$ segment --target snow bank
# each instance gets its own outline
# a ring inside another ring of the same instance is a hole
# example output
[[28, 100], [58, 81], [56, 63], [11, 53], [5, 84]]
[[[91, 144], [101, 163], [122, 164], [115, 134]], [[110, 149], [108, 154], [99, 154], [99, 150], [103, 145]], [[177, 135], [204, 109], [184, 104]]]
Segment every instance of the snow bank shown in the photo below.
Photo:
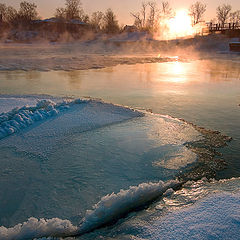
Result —
[[112, 223], [125, 215], [130, 212], [138, 209], [145, 206], [164, 194], [167, 190], [171, 188], [175, 188], [181, 185], [181, 183], [177, 181], [174, 180], [166, 182], [160, 181], [157, 183], [144, 183], [137, 186], [133, 186], [126, 190], [121, 190], [118, 194], [113, 193], [109, 195], [104, 196], [95, 206], [94, 204], [93, 210], [88, 210], [84, 219], [79, 229], [79, 234], [83, 234], [110, 223]]
[[0, 98], [0, 114], [5, 113], [3, 112], [8, 112], [15, 108], [24, 106], [28, 105], [29, 106], [33, 106], [37, 104], [37, 98], [33, 98], [19, 97], [11, 97], [13, 96], [6, 97], [1, 95]]
[[54, 97], [49, 95], [43, 94], [39, 95], [31, 95], [33, 94], [27, 95], [14, 95], [4, 94], [0, 94], [0, 114], [5, 112], [5, 113], [10, 111], [15, 108], [20, 108], [24, 106], [30, 106], [32, 107], [36, 105], [39, 101], [39, 100], [48, 99], [49, 99], [55, 102], [56, 103], [62, 102], [64, 98], [60, 97]]
[[15, 108], [9, 112], [0, 114], [0, 139], [1, 139], [12, 134], [17, 132], [21, 129], [25, 128], [33, 124], [38, 121], [57, 115], [61, 112], [69, 108], [70, 105], [74, 103], [81, 103], [83, 102], [79, 100], [70, 103], [64, 102], [57, 104], [54, 102], [50, 100], [41, 100], [39, 101], [38, 101], [35, 107], [24, 106], [20, 108]]
[[164, 217], [159, 219], [148, 226], [143, 237], [149, 239], [167, 239], [165, 240], [174, 239], [223, 239], [239, 239], [240, 231], [240, 193], [227, 193], [225, 192], [212, 195], [197, 203], [188, 208], [183, 209], [169, 214]]

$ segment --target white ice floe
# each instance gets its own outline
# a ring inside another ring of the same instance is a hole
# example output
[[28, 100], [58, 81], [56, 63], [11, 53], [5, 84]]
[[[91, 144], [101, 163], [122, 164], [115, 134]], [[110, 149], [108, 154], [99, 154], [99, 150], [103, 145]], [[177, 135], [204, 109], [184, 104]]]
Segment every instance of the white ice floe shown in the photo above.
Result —
[[[93, 206], [93, 210], [88, 210], [80, 226], [75, 226], [69, 221], [56, 218], [46, 220], [44, 219], [29, 218], [26, 222], [17, 225], [11, 228], [0, 227], [0, 240], [20, 240], [40, 238], [59, 237], [64, 237], [83, 234], [96, 229], [107, 224], [112, 223], [128, 213], [137, 209], [153, 201], [159, 197], [173, 193], [172, 188], [179, 187], [180, 182], [176, 181], [160, 182], [156, 183], [144, 183], [137, 186], [133, 186], [126, 190], [121, 190], [118, 194], [113, 193], [102, 198], [97, 204]], [[143, 227], [143, 233], [138, 236], [142, 239], [238, 239], [240, 232], [240, 193], [219, 192], [214, 194], [209, 195], [203, 199], [189, 207], [186, 207], [179, 210], [173, 211], [164, 216], [155, 217], [153, 221], [149, 219], [151, 222]], [[226, 185], [231, 184], [231, 180], [227, 180], [223, 183]], [[223, 184], [221, 181], [219, 184]]]
[[7, 97], [3, 96], [5, 97], [0, 96], [0, 114], [8, 112], [15, 108], [20, 107], [18, 108], [25, 106], [34, 106], [37, 102], [37, 98], [33, 98], [19, 97], [13, 97], [11, 96]]

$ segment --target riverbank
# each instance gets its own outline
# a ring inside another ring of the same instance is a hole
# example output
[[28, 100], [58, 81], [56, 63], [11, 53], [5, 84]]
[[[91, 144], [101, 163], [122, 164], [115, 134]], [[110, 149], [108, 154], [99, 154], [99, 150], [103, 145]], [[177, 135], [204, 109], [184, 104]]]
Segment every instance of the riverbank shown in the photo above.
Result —
[[55, 43], [44, 43], [44, 42], [28, 44], [18, 43], [0, 43], [0, 70], [22, 70], [27, 71], [36, 70], [41, 71], [62, 70], [67, 71], [92, 69], [110, 67], [122, 64], [153, 63], [175, 61], [187, 61], [191, 59], [203, 59], [212, 58], [222, 52], [228, 53], [229, 49], [229, 42], [233, 40], [220, 35], [212, 35], [214, 36], [197, 37], [189, 39], [166, 41], [147, 40], [139, 41], [129, 41], [114, 39], [110, 39], [103, 41], [95, 40], [95, 41]]

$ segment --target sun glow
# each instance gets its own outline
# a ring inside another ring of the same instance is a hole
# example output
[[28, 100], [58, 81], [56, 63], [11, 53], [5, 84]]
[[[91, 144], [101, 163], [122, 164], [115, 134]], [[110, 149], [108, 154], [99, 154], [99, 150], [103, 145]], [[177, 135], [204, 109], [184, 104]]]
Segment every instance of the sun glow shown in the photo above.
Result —
[[169, 29], [170, 35], [172, 35], [176, 37], [182, 37], [189, 36], [194, 34], [194, 29], [192, 25], [192, 21], [190, 16], [188, 15], [188, 11], [184, 9], [177, 11], [175, 17], [169, 20], [168, 26], [169, 24]]
[[206, 27], [204, 23], [200, 23], [193, 26], [192, 24], [192, 20], [188, 12], [188, 10], [184, 9], [182, 9], [177, 11], [174, 17], [169, 19], [164, 19], [160, 22], [159, 31], [155, 36], [156, 39], [161, 40], [167, 40], [188, 37], [198, 34], [202, 34], [204, 28]]

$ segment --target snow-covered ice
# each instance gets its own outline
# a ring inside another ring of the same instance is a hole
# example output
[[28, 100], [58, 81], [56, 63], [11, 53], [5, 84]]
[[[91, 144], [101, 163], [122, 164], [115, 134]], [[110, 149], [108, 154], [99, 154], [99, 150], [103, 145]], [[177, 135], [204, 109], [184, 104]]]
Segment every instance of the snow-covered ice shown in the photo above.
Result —
[[[173, 210], [163, 216], [156, 217], [145, 225], [138, 224], [142, 229], [142, 233], [137, 236], [141, 239], [226, 239], [238, 239], [240, 232], [240, 191], [234, 192], [219, 191], [219, 192], [208, 195], [194, 204], [190, 206], [183, 207], [179, 210]], [[0, 227], [0, 240], [18, 240], [31, 239], [45, 237], [58, 237], [71, 236], [93, 230], [107, 223], [111, 223], [130, 210], [135, 209], [147, 202], [152, 200], [162, 195], [166, 192], [165, 195], [170, 195], [174, 192], [170, 188], [180, 184], [176, 181], [169, 181], [171, 182], [147, 183], [141, 184], [135, 187], [133, 186], [126, 190], [121, 190], [120, 193], [108, 195], [102, 198], [100, 202], [93, 206], [93, 210], [87, 211], [86, 216], [83, 220], [80, 226], [75, 226], [69, 221], [56, 218], [52, 219], [38, 219], [31, 217], [25, 222], [10, 228]], [[224, 180], [224, 182], [214, 182], [214, 184], [223, 186], [228, 187], [232, 180]], [[239, 187], [240, 179], [234, 179], [235, 184]]]
[[60, 237], [77, 235], [81, 235], [105, 225], [106, 224], [110, 224], [114, 221], [120, 218], [131, 211], [143, 206], [164, 194], [164, 192], [173, 187], [179, 185], [179, 181], [170, 181], [165, 183], [161, 181], [157, 183], [144, 183], [137, 186], [132, 186], [127, 190], [121, 190], [118, 194], [113, 193], [102, 198], [100, 202], [93, 206], [93, 210], [88, 210], [85, 217], [80, 225], [81, 226], [75, 226], [69, 221], [56, 218], [52, 219], [37, 219], [32, 217], [22, 224], [18, 224], [12, 228], [0, 227], [0, 240], [18, 240], [31, 239], [43, 237]]
[[[37, 101], [36, 106], [25, 106], [15, 108], [8, 112], [0, 114], [0, 137], [2, 146], [9, 146], [16, 147], [20, 150], [40, 154], [45, 153], [60, 141], [68, 134], [87, 131], [107, 125], [119, 122], [135, 117], [143, 116], [143, 114], [137, 111], [128, 108], [102, 102], [102, 101], [76, 99], [73, 101], [65, 101], [57, 103], [51, 100], [41, 100]], [[16, 103], [14, 104], [14, 99], [10, 97], [10, 105], [20, 105], [33, 99], [27, 99], [25, 100], [16, 98]], [[30, 104], [32, 105], [36, 99]], [[9, 136], [8, 139], [4, 137]], [[34, 125], [34, 127], [29, 127]]]
[[[61, 101], [52, 99], [44, 99], [17, 97], [1, 97], [2, 106], [0, 109], [1, 147], [12, 147], [21, 152], [28, 152], [43, 155], [50, 152], [57, 145], [64, 141], [66, 137], [130, 119], [144, 116], [143, 113], [129, 108], [106, 103], [98, 100], [81, 100], [83, 99]], [[58, 218], [47, 219], [31, 217], [26, 221], [11, 227], [0, 227], [0, 240], [21, 240], [45, 237], [52, 237], [69, 236], [77, 234], [83, 234], [110, 223], [143, 206], [157, 199], [162, 196], [171, 198], [175, 193], [173, 189], [178, 189], [183, 183], [176, 180], [171, 181], [147, 182], [105, 196], [87, 212], [80, 225], [74, 225], [71, 221]], [[204, 195], [190, 206], [186, 204], [184, 208], [169, 212], [165, 215], [156, 218], [149, 224], [141, 226], [142, 233], [141, 238], [145, 239], [226, 239], [237, 239], [239, 232], [240, 221], [239, 217], [240, 211], [240, 192], [227, 193], [221, 188], [217, 193]], [[149, 119], [155, 124], [148, 133], [149, 140], [155, 140], [157, 135], [162, 140], [162, 144], [166, 146], [166, 152], [175, 146], [179, 151], [180, 160], [185, 157], [185, 151], [189, 155], [186, 148], [182, 153], [180, 147], [189, 139], [199, 139], [200, 134], [187, 124], [179, 120], [164, 116], [159, 116], [159, 120], [150, 115]], [[155, 164], [166, 169], [176, 169], [175, 161], [179, 162], [179, 158], [174, 158], [174, 152], [172, 158], [163, 162], [159, 159]], [[190, 156], [187, 162], [182, 161], [183, 166], [192, 162], [195, 156]], [[213, 184], [230, 185], [227, 179], [224, 183], [218, 182]], [[236, 179], [236, 186], [239, 186], [238, 179]], [[177, 133], [173, 138], [173, 132]], [[161, 124], [156, 124], [158, 120]]]
[[166, 215], [166, 216], [159, 219], [148, 226], [143, 235], [143, 238], [151, 239], [155, 240], [160, 239], [167, 240], [180, 239], [178, 240], [189, 239], [197, 240], [202, 239], [233, 239], [231, 240], [239, 239], [240, 231], [240, 193], [228, 193], [224, 192], [222, 193], [214, 194], [209, 196], [189, 207], [178, 210]]
[[57, 218], [45, 220], [46, 219], [37, 219], [32, 217], [22, 224], [19, 224], [11, 228], [0, 227], [0, 239], [3, 240], [22, 240], [40, 238], [45, 236], [47, 237], [68, 236], [74, 233], [76, 233], [77, 229], [77, 227], [73, 225], [70, 221], [66, 220], [62, 220]]
[[[69, 108], [69, 104], [65, 102], [58, 104], [50, 100], [42, 100], [37, 102], [35, 107], [33, 106], [29, 106], [17, 107], [6, 113], [1, 113], [0, 116], [0, 139], [15, 133], [29, 126], [34, 124], [35, 122], [39, 121], [55, 116], [59, 114], [59, 112], [63, 111]], [[19, 104], [22, 103], [20, 98], [20, 102], [18, 101]]]
[[85, 233], [107, 224], [110, 224], [132, 211], [144, 206], [152, 202], [164, 194], [168, 189], [175, 188], [181, 184], [179, 181], [175, 180], [167, 182], [160, 181], [157, 183], [144, 183], [137, 186], [132, 186], [127, 190], [121, 190], [118, 194], [113, 193], [109, 195], [105, 196], [95, 205], [94, 204], [93, 210], [88, 210], [84, 219], [79, 229], [79, 234]]

